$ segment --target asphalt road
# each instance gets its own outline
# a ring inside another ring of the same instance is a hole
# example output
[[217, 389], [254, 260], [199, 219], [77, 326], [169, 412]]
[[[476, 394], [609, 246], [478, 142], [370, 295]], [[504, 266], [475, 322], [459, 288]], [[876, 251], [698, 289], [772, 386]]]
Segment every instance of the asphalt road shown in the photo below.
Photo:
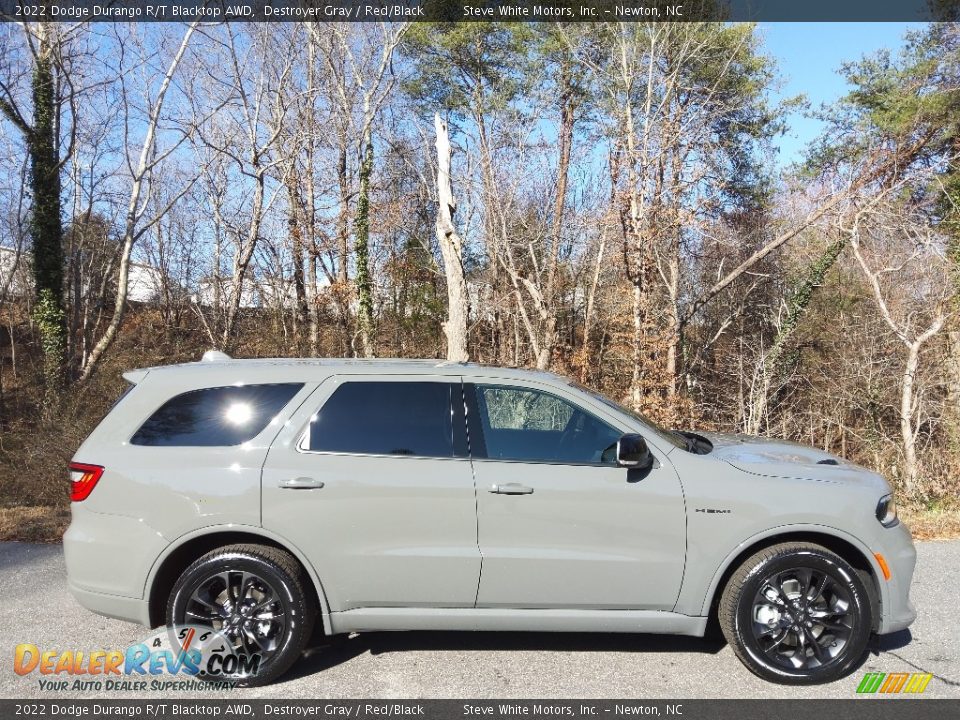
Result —
[[[918, 565], [912, 595], [920, 616], [910, 631], [885, 638], [856, 673], [830, 685], [811, 688], [783, 687], [767, 683], [750, 674], [723, 643], [704, 639], [647, 635], [508, 633], [375, 633], [353, 636], [334, 647], [312, 649], [281, 682], [269, 687], [222, 693], [228, 697], [305, 698], [625, 698], [853, 697], [863, 672], [929, 672], [935, 674], [923, 697], [960, 697], [960, 541], [918, 543]], [[45, 649], [69, 650], [123, 649], [147, 636], [145, 628], [96, 616], [80, 607], [67, 592], [61, 547], [0, 542], [0, 648], [8, 655], [0, 660], [0, 696], [14, 698], [59, 696], [39, 689], [37, 673], [22, 677], [12, 671], [13, 648], [27, 641]], [[103, 693], [99, 697], [143, 697], [143, 693]], [[97, 697], [96, 693], [59, 693], [63, 697]], [[198, 697], [218, 697], [214, 692]]]

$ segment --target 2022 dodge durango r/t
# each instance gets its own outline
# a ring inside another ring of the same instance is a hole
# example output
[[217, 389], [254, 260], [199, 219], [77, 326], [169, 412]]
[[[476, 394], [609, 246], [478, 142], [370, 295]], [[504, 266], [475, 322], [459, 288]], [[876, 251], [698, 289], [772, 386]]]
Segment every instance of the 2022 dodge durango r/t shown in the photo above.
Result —
[[861, 663], [871, 635], [905, 629], [916, 617], [908, 596], [916, 556], [910, 534], [897, 518], [889, 483], [875, 473], [814, 448], [756, 438], [665, 430], [610, 400], [553, 374], [429, 360], [236, 360], [212, 351], [199, 362], [129, 371], [131, 387], [76, 453], [72, 470], [72, 521], [64, 539], [70, 589], [81, 604], [97, 613], [154, 626], [211, 628], [238, 653], [256, 653], [259, 665], [239, 665], [234, 678], [245, 684], [270, 683], [294, 664], [318, 623], [326, 635], [385, 630], [597, 631], [702, 635], [714, 617], [737, 655], [754, 674], [778, 683], [820, 683], [843, 677]]

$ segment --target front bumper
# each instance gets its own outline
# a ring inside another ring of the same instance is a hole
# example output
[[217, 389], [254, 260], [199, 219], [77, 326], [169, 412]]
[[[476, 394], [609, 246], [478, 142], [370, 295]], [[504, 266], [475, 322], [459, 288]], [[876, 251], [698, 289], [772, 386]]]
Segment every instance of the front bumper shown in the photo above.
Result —
[[910, 600], [909, 593], [916, 562], [916, 552], [909, 529], [902, 522], [883, 532], [880, 546], [875, 551], [882, 553], [890, 570], [890, 580], [884, 580], [882, 574], [877, 574], [881, 587], [881, 616], [877, 630], [878, 634], [887, 634], [906, 629], [916, 618], [917, 612]]

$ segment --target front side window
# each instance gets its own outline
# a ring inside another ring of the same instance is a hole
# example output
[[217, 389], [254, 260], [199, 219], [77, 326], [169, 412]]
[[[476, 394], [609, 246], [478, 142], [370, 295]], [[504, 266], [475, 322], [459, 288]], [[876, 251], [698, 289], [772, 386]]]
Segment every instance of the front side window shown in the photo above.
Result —
[[475, 385], [474, 390], [483, 448], [471, 438], [472, 449], [476, 455], [494, 459], [585, 464], [615, 464], [616, 444], [622, 433], [573, 404], [552, 394], [529, 388], [487, 385]]
[[257, 436], [304, 385], [300, 383], [286, 383], [216, 387], [186, 392], [170, 399], [148, 418], [131, 439], [131, 444], [149, 446], [232, 446], [244, 443]]
[[360, 454], [436, 457], [454, 457], [454, 433], [452, 393], [461, 394], [460, 385], [446, 382], [393, 382], [359, 381], [345, 383], [335, 390], [312, 419], [305, 440], [305, 448], [312, 451]]

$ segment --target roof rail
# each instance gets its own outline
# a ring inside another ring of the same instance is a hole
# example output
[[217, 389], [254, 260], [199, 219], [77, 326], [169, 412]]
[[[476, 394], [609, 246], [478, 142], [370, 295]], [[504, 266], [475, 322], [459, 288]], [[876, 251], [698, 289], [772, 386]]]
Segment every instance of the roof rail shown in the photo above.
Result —
[[216, 350], [208, 350], [203, 355], [200, 362], [220, 362], [229, 360], [233, 360], [231, 356], [223, 352]]

